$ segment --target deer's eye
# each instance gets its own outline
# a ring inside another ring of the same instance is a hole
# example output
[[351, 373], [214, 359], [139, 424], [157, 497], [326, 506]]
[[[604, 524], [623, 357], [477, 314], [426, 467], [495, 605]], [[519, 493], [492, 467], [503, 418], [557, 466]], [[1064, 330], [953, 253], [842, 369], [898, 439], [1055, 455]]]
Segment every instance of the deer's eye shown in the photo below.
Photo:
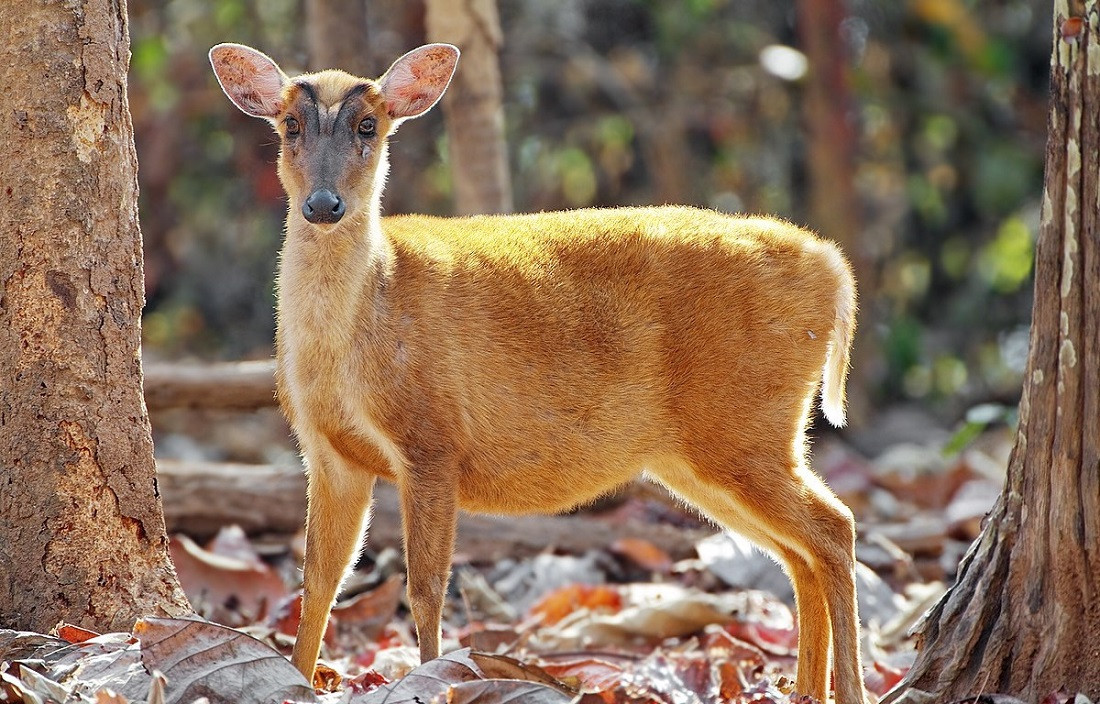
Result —
[[293, 117], [288, 116], [285, 120], [286, 132], [289, 135], [296, 135], [300, 134], [300, 123]]
[[372, 115], [371, 117], [367, 117], [361, 120], [358, 126], [358, 134], [365, 137], [373, 137], [376, 133], [376, 120]]

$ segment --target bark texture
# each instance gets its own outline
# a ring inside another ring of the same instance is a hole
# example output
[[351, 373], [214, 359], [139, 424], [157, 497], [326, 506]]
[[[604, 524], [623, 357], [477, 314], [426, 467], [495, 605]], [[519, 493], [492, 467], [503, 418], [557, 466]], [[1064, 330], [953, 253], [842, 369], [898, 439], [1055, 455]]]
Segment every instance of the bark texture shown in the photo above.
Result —
[[44, 631], [62, 620], [99, 630], [127, 630], [142, 613], [182, 614], [190, 611], [170, 563], [153, 462], [150, 429], [141, 393], [140, 316], [143, 300], [141, 241], [137, 218], [136, 162], [126, 91], [129, 44], [125, 3], [97, 0], [65, 3], [40, 1], [0, 4], [0, 22], [8, 39], [0, 45], [0, 119], [4, 121], [0, 185], [4, 202], [0, 212], [0, 621], [8, 627]]
[[452, 43], [463, 53], [456, 73], [442, 101], [449, 144], [449, 157], [457, 212], [462, 215], [512, 212], [513, 202], [504, 131], [501, 78], [498, 55], [503, 39], [495, 0], [426, 0], [428, 41]]
[[981, 692], [1000, 692], [1034, 702], [1061, 688], [1100, 698], [1100, 520], [1100, 286], [1100, 234], [1097, 221], [1100, 208], [1100, 15], [1097, 0], [1087, 2], [1084, 16], [1074, 16], [1066, 0], [1055, 0], [1051, 98], [1044, 197], [1036, 260], [1035, 304], [1029, 361], [1020, 408], [1020, 424], [1004, 490], [982, 533], [962, 562], [957, 583], [924, 618], [919, 657], [908, 677], [884, 702], [942, 702]]
[[307, 38], [310, 70], [315, 71], [337, 68], [359, 76], [372, 76], [367, 44], [368, 32], [366, 0], [305, 0]]

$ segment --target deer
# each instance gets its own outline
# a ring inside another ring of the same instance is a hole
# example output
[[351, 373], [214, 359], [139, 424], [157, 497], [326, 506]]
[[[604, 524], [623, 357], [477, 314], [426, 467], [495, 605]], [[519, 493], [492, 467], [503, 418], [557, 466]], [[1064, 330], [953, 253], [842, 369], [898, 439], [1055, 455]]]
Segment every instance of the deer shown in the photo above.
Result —
[[289, 78], [267, 54], [228, 42], [213, 47], [208, 55], [221, 89], [242, 112], [271, 122], [281, 142], [277, 168], [289, 206], [277, 278], [276, 393], [304, 457], [308, 493], [302, 612], [291, 661], [309, 679], [313, 674], [331, 607], [365, 536], [375, 480], [395, 483], [401, 505], [409, 603], [422, 662], [439, 657], [442, 613], [450, 576], [458, 510], [510, 514], [561, 512], [583, 505], [644, 474], [724, 529], [739, 532], [784, 564], [795, 590], [799, 639], [796, 691], [825, 702], [832, 671], [837, 703], [865, 703], [856, 602], [853, 514], [808, 465], [807, 430], [819, 388], [824, 417], [837, 427], [845, 425], [845, 389], [856, 315], [856, 286], [850, 266], [836, 244], [785, 221], [682, 206], [637, 207], [446, 218], [417, 215], [381, 216], [381, 199], [388, 170], [388, 141], [403, 121], [421, 116], [440, 100], [456, 69], [460, 51], [450, 44], [432, 43], [405, 53], [376, 81], [332, 69]]

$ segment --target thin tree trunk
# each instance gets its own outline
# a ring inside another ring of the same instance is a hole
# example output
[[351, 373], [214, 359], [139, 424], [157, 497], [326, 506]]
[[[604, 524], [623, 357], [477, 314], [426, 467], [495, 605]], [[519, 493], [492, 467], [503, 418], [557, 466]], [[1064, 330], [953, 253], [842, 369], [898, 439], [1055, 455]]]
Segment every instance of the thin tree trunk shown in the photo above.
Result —
[[370, 76], [371, 72], [367, 42], [368, 32], [366, 0], [305, 0], [306, 28], [310, 70], [315, 71], [337, 68], [359, 76]]
[[170, 563], [154, 469], [150, 429], [141, 393], [140, 313], [143, 302], [141, 238], [137, 220], [136, 161], [126, 91], [129, 40], [125, 4], [100, 0], [65, 3], [40, 1], [0, 4], [0, 21], [8, 38], [0, 47], [0, 118], [4, 123], [4, 158], [0, 167], [0, 377], [0, 622], [10, 627], [44, 632], [62, 620], [99, 630], [127, 630], [142, 613], [182, 614], [190, 611]]
[[426, 0], [428, 40], [456, 44], [462, 53], [457, 72], [442, 102], [447, 131], [456, 209], [459, 214], [507, 213], [512, 211], [513, 203], [504, 131], [501, 78], [498, 55], [503, 39], [495, 0]]
[[[863, 226], [860, 203], [855, 187], [855, 178], [858, 136], [853, 117], [855, 106], [850, 83], [848, 51], [843, 40], [841, 28], [847, 13], [845, 0], [800, 0], [798, 13], [801, 42], [809, 61], [809, 73], [803, 101], [803, 113], [806, 132], [809, 191], [809, 224], [822, 234], [841, 245], [851, 262], [860, 290], [860, 329], [869, 331], [870, 306], [862, 302], [873, 301], [877, 284], [874, 266], [861, 239]], [[853, 352], [852, 375], [848, 389], [848, 417], [851, 427], [862, 427], [869, 413], [869, 402], [866, 395], [874, 354], [873, 335], [864, 334], [857, 336]]]
[[1089, 0], [1085, 17], [1072, 17], [1067, 0], [1055, 0], [1051, 84], [1051, 102], [1044, 197], [1037, 253], [1034, 315], [1016, 445], [1011, 456], [1005, 490], [987, 520], [986, 527], [961, 564], [957, 582], [924, 619], [918, 659], [905, 681], [884, 700], [888, 702], [948, 701], [981, 692], [1000, 692], [1034, 702], [1061, 688], [1100, 699], [1100, 471], [1100, 267], [1100, 233], [1097, 221], [1100, 204], [1100, 10], [1096, 0]]

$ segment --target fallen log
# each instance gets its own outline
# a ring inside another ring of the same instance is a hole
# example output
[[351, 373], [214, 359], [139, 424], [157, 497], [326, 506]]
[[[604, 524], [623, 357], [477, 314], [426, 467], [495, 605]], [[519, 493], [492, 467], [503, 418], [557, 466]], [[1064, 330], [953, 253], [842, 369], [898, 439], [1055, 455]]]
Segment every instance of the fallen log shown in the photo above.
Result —
[[269, 533], [294, 533], [303, 526], [306, 509], [306, 486], [301, 467], [185, 461], [157, 459], [158, 487], [162, 498], [166, 524], [169, 532], [181, 532], [197, 538], [206, 538], [216, 534], [221, 527], [236, 523], [248, 534]]
[[183, 407], [213, 409], [251, 410], [276, 406], [274, 373], [275, 369], [274, 359], [210, 364], [183, 364], [151, 363], [145, 366], [144, 377], [146, 406], [152, 411]]
[[[168, 530], [201, 538], [213, 535], [222, 526], [236, 523], [249, 533], [293, 533], [303, 525], [305, 516], [305, 480], [300, 467], [157, 460], [158, 476]], [[669, 525], [632, 520], [615, 521], [583, 515], [495, 516], [462, 512], [459, 518], [456, 551], [475, 561], [494, 561], [507, 557], [529, 556], [553, 547], [573, 554], [607, 547], [621, 538], [646, 539], [677, 560], [695, 556], [695, 543], [715, 531], [711, 529], [685, 529]], [[402, 546], [402, 532], [397, 492], [391, 484], [380, 480], [375, 487], [372, 517], [367, 543], [373, 549]]]

